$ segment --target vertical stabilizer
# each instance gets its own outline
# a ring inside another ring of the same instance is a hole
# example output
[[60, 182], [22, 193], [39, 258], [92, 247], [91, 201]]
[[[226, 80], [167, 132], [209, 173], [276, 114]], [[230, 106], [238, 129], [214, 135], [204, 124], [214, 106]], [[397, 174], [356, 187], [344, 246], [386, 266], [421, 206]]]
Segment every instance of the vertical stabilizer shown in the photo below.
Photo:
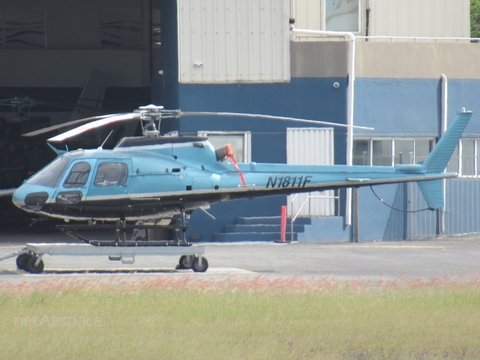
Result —
[[426, 168], [426, 173], [440, 173], [444, 171], [455, 149], [462, 134], [472, 115], [471, 111], [463, 110], [457, 114], [454, 120], [427, 158], [423, 163]]
[[428, 207], [433, 210], [440, 208], [444, 206], [443, 182], [442, 178], [437, 180], [433, 180], [423, 181], [417, 182], [422, 194], [426, 201]]
[[[445, 169], [472, 115], [471, 111], [463, 110], [457, 114], [454, 120], [427, 158], [423, 163], [427, 173], [442, 173]], [[443, 180], [437, 180], [419, 181], [417, 183], [430, 209], [437, 209], [444, 206], [444, 199]]]

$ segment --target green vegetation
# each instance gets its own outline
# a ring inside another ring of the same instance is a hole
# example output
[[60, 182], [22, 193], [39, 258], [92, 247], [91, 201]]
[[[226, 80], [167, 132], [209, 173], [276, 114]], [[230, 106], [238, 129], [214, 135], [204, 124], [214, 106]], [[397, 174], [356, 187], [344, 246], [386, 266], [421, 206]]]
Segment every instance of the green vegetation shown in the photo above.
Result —
[[263, 278], [236, 280], [230, 278], [219, 281], [205, 280], [199, 277], [185, 278], [161, 276], [140, 283], [47, 282], [36, 285], [0, 285], [0, 346], [2, 359], [46, 358], [53, 359], [151, 359], [155, 358], [168, 359], [190, 358], [203, 359], [433, 359], [480, 358], [480, 285], [479, 281], [451, 282], [445, 279], [426, 282], [401, 280], [389, 282], [339, 282], [327, 279], [305, 280], [294, 278], [271, 280]]
[[480, 0], [471, 0], [470, 5], [470, 19], [471, 33], [471, 37], [480, 37]]

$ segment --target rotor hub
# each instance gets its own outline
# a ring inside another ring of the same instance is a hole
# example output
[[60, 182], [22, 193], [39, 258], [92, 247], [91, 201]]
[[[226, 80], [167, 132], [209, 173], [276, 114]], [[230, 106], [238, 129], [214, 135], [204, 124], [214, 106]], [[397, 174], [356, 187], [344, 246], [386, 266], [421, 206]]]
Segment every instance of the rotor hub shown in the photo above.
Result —
[[167, 118], [178, 118], [180, 114], [180, 110], [165, 110], [163, 106], [151, 104], [150, 105], [142, 106], [138, 108], [135, 112], [140, 114], [140, 119], [142, 123], [143, 133], [144, 136], [155, 137], [160, 135], [160, 128], [161, 120]]

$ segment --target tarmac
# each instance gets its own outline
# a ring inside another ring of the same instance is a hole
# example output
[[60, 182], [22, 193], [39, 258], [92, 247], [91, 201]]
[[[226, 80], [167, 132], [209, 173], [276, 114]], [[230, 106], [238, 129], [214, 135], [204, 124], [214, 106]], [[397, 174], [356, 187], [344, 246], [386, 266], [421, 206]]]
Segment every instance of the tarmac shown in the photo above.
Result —
[[[42, 274], [32, 274], [16, 268], [15, 257], [0, 261], [0, 282], [35, 282], [48, 279], [69, 278], [87, 279], [92, 278], [109, 279], [113, 276], [123, 278], [136, 279], [159, 275], [172, 276], [195, 276], [201, 278], [247, 277], [264, 277], [273, 279], [285, 277], [316, 278], [328, 278], [340, 280], [351, 280], [358, 279], [369, 280], [406, 278], [411, 279], [421, 278], [426, 280], [440, 278], [454, 281], [476, 279], [480, 271], [480, 235], [448, 237], [417, 241], [372, 242], [358, 243], [296, 243], [254, 242], [247, 241], [232, 243], [197, 243], [193, 246], [205, 246], [204, 257], [208, 260], [209, 268], [205, 273], [196, 273], [191, 270], [176, 270], [178, 257], [160, 255], [152, 256], [136, 256], [134, 264], [123, 264], [118, 261], [111, 261], [105, 256], [43, 256], [45, 268]], [[0, 257], [23, 248], [26, 243], [75, 243], [76, 241], [58, 231], [48, 231], [36, 233], [23, 229], [21, 230], [1, 230], [0, 235]]]

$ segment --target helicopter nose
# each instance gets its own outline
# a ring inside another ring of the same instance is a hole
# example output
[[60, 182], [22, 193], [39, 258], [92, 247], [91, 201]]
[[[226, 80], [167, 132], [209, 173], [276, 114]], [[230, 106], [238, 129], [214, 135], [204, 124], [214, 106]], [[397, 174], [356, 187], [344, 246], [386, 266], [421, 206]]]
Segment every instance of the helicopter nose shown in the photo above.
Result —
[[32, 189], [29, 189], [24, 186], [22, 186], [13, 193], [12, 197], [12, 201], [15, 205], [21, 209], [28, 210], [38, 211], [42, 209], [49, 197], [48, 192], [44, 191], [37, 191], [31, 192]]

